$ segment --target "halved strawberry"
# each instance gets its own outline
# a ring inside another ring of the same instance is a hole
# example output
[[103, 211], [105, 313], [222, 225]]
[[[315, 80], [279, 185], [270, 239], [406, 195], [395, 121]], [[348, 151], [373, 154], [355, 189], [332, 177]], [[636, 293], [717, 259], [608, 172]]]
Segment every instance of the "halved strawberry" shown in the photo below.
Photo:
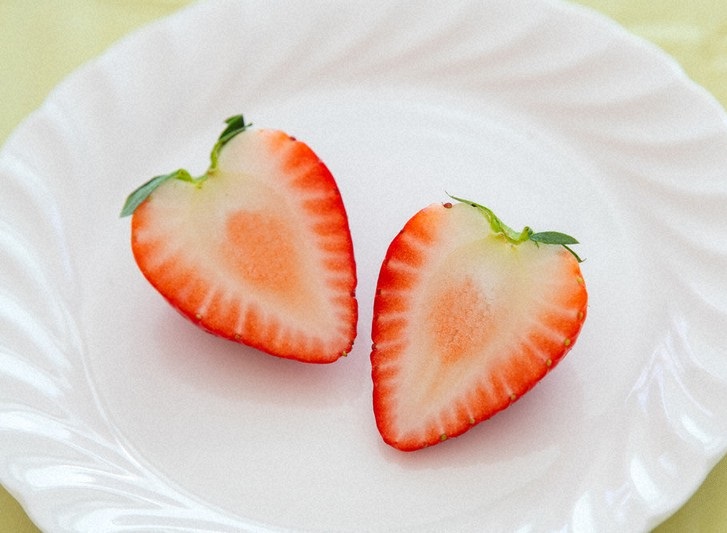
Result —
[[577, 243], [573, 238], [557, 232], [534, 233], [529, 227], [518, 233], [505, 226], [487, 207], [453, 197], [458, 203], [433, 204], [415, 214], [391, 243], [380, 271], [374, 305], [371, 354], [374, 410], [377, 426], [385, 442], [400, 450], [411, 451], [457, 436], [512, 404], [552, 370], [574, 345], [586, 316], [587, 294], [578, 258], [568, 245]]
[[135, 260], [147, 280], [183, 315], [207, 331], [281, 357], [316, 363], [329, 363], [350, 352], [356, 332], [357, 306], [355, 295], [356, 277], [352, 243], [345, 208], [332, 174], [307, 145], [280, 131], [249, 128], [241, 115], [227, 119], [227, 126], [212, 150], [210, 167], [204, 175], [195, 179], [185, 169], [151, 179], [129, 196], [121, 216], [133, 213], [131, 243]]

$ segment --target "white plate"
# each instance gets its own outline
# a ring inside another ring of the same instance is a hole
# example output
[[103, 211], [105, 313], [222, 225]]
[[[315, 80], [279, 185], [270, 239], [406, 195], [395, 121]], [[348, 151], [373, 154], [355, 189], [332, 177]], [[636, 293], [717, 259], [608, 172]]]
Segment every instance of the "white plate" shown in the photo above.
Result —
[[[722, 109], [661, 54], [588, 11], [556, 2], [492, 0], [450, 3], [368, 4], [251, 1], [201, 3], [132, 35], [64, 81], [8, 141], [0, 157], [0, 445], [0, 481], [20, 499], [39, 526], [54, 531], [299, 529], [304, 530], [389, 530], [626, 531], [652, 527], [683, 503], [727, 449], [727, 349], [725, 344], [727, 241], [727, 122]], [[224, 118], [240, 112], [259, 126], [280, 128], [308, 142], [334, 172], [347, 205], [358, 262], [361, 319], [356, 346], [348, 358], [325, 368], [279, 360], [204, 334], [179, 317], [143, 280], [130, 254], [128, 220], [117, 217], [126, 194], [147, 178], [183, 166], [201, 172]], [[511, 225], [568, 231], [579, 239], [590, 296], [589, 317], [577, 346], [560, 366], [518, 404], [457, 439], [417, 453], [403, 454], [382, 444], [373, 422], [368, 356], [373, 286], [387, 243], [411, 214], [428, 203], [446, 200], [445, 191], [485, 203]]]

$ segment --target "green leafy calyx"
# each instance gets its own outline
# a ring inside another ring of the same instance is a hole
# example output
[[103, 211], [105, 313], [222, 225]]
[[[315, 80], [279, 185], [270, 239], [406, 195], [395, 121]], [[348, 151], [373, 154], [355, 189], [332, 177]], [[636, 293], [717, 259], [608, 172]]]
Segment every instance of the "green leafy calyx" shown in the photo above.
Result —
[[243, 115], [239, 114], [231, 117], [225, 120], [227, 126], [220, 135], [211, 152], [211, 165], [208, 172], [216, 169], [219, 154], [221, 150], [231, 139], [251, 126], [251, 124], [246, 124]]
[[571, 236], [563, 233], [554, 231], [534, 232], [529, 226], [525, 226], [519, 233], [505, 224], [496, 216], [492, 210], [484, 206], [468, 200], [449, 195], [452, 199], [469, 205], [479, 210], [489, 222], [491, 228], [494, 233], [503, 235], [506, 240], [512, 244], [516, 245], [527, 241], [531, 241], [537, 244], [561, 245], [573, 255], [579, 263], [583, 261], [570, 247], [571, 245], [578, 244], [577, 240]]
[[180, 169], [170, 173], [153, 177], [135, 190], [128, 196], [121, 211], [120, 216], [125, 217], [133, 214], [137, 207], [147, 199], [152, 192], [165, 182], [171, 179], [176, 179], [194, 184], [199, 187], [217, 168], [218, 160], [220, 151], [231, 139], [251, 126], [251, 124], [246, 124], [242, 114], [225, 119], [227, 126], [220, 135], [212, 150], [210, 157], [210, 165], [206, 173], [198, 177], [193, 177], [186, 169]]

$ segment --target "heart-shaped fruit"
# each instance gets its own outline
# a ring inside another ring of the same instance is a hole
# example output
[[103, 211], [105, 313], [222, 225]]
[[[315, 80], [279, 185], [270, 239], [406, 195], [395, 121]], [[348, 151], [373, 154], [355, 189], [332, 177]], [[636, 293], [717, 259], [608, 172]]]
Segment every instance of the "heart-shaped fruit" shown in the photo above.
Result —
[[552, 370], [574, 345], [586, 317], [587, 293], [577, 256], [570, 247], [578, 241], [559, 232], [536, 233], [527, 227], [519, 234], [502, 223], [492, 211], [480, 205], [452, 197], [460, 203], [431, 204], [413, 216], [391, 243], [381, 268], [375, 297], [372, 336], [373, 405], [377, 426], [386, 443], [408, 452], [457, 436], [512, 404]]
[[259, 349], [276, 356], [315, 363], [331, 363], [350, 351], [356, 333], [357, 307], [355, 296], [356, 277], [353, 248], [345, 210], [337, 185], [328, 169], [307, 145], [280, 131], [250, 128], [241, 115], [227, 119], [227, 126], [212, 149], [210, 167], [203, 176], [193, 177], [184, 169], [154, 178], [129, 195], [121, 216], [132, 214], [131, 244], [135, 260], [147, 280], [185, 317], [209, 332]]

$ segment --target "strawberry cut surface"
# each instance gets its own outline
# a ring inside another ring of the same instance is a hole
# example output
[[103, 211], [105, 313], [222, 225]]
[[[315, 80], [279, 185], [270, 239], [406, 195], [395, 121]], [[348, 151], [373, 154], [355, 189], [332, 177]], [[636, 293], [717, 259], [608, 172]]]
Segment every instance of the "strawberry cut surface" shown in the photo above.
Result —
[[184, 171], [156, 178], [151, 191], [133, 204], [131, 244], [134, 257], [144, 276], [175, 309], [204, 330], [280, 357], [315, 363], [330, 363], [349, 352], [356, 334], [357, 309], [355, 264], [347, 217], [337, 185], [329, 170], [307, 145], [278, 130], [250, 129], [243, 122], [226, 139], [224, 131], [212, 154], [212, 166], [202, 178], [192, 178]]
[[[429, 446], [458, 435], [509, 406], [528, 391], [560, 362], [576, 341], [586, 316], [587, 294], [577, 257], [567, 246], [545, 244], [536, 240], [552, 241], [567, 237], [553, 232], [534, 234], [526, 227], [518, 243], [516, 235], [481, 205], [464, 203], [432, 204], [412, 217], [390, 245], [380, 271], [374, 305], [372, 362], [373, 403], [377, 426], [385, 442], [398, 449], [409, 451]], [[574, 243], [571, 237], [563, 242]]]

